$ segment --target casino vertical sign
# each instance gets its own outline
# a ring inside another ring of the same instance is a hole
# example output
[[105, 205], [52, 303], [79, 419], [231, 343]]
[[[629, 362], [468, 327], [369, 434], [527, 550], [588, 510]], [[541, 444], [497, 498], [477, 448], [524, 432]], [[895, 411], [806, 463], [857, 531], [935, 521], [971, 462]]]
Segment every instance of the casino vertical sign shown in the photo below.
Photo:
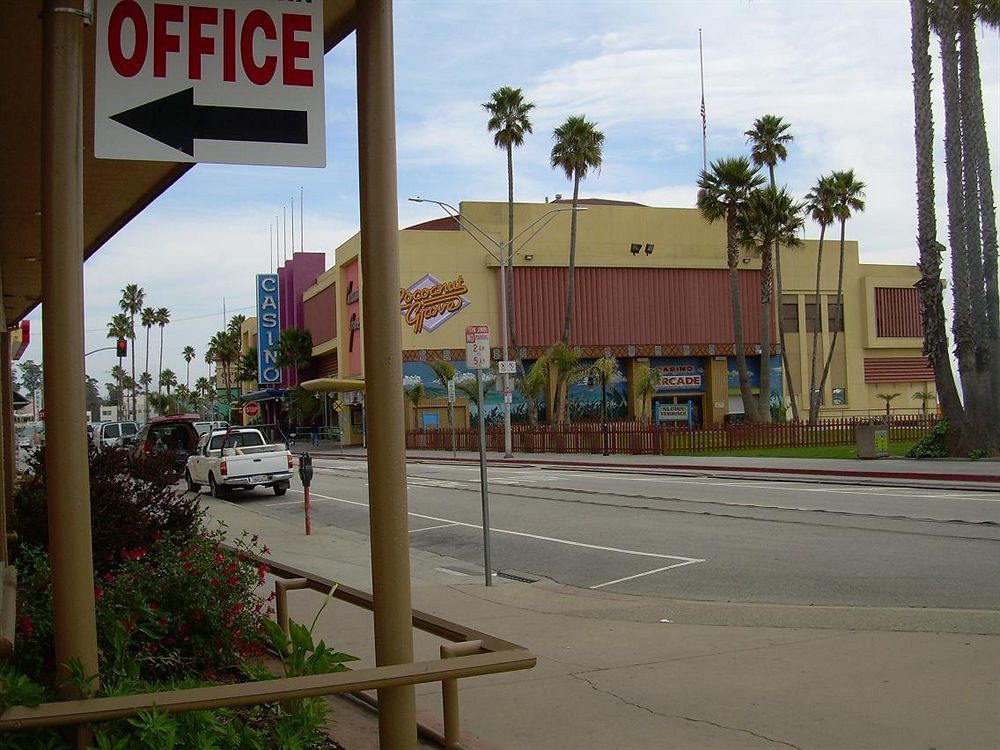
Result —
[[325, 167], [325, 118], [323, 60], [323, 0], [101, 0], [97, 7], [95, 114], [95, 155], [99, 158]]
[[278, 278], [277, 274], [258, 274], [256, 278], [258, 335], [258, 381], [260, 385], [273, 385], [281, 382], [281, 371], [276, 362], [277, 352], [280, 335], [280, 316]]

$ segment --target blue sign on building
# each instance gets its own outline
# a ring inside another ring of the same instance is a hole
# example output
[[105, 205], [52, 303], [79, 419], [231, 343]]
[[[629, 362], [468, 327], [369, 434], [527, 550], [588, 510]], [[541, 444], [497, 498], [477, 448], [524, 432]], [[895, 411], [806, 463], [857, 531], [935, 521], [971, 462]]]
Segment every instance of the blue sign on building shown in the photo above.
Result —
[[258, 381], [260, 385], [276, 384], [281, 381], [281, 372], [276, 363], [276, 358], [280, 332], [279, 295], [277, 274], [258, 274], [256, 278], [257, 297], [258, 345]]

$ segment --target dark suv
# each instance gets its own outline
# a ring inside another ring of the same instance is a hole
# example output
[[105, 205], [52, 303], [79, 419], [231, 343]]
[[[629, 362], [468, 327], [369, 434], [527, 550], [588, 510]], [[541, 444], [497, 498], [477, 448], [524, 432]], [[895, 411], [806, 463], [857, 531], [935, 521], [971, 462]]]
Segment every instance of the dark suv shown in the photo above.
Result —
[[189, 455], [195, 451], [199, 436], [193, 424], [201, 418], [195, 414], [181, 414], [177, 415], [167, 415], [153, 418], [141, 428], [136, 438], [134, 449], [137, 455], [149, 456], [168, 452], [173, 454], [175, 467], [183, 468]]

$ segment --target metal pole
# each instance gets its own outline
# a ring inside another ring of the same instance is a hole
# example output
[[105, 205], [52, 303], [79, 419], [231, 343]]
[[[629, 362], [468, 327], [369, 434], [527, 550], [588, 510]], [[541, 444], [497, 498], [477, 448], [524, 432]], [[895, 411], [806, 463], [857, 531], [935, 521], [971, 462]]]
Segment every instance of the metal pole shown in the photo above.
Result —
[[492, 586], [492, 574], [490, 540], [489, 503], [486, 452], [486, 443], [484, 410], [483, 406], [484, 396], [482, 378], [482, 370], [477, 368], [476, 373], [478, 398], [479, 445], [481, 490], [483, 525], [485, 582], [487, 586]]
[[4, 497], [4, 507], [8, 524], [13, 520], [13, 498], [14, 472], [16, 463], [15, 432], [12, 403], [13, 394], [11, 350], [11, 333], [3, 332], [0, 336], [0, 367], [2, 367], [2, 377], [0, 383], [4, 396], [3, 400], [2, 431], [4, 442], [2, 447], [4, 458], [4, 473], [3, 477]]
[[[399, 242], [396, 168], [392, 14], [392, 0], [368, 0], [356, 6], [361, 244], [361, 268], [365, 286], [362, 302], [364, 318], [364, 368], [367, 392], [378, 406], [365, 427], [370, 433], [368, 459], [372, 579], [376, 665], [413, 663], [413, 649], [402, 370], [402, 346], [398, 307], [399, 269]], [[413, 685], [379, 689], [379, 746], [401, 750], [415, 749], [417, 741], [415, 691]]]
[[[507, 292], [507, 269], [510, 262], [510, 247], [502, 242], [500, 246], [501, 256], [501, 308], [502, 322], [501, 326], [502, 336], [502, 358], [504, 362], [508, 361], [508, 315]], [[502, 378], [503, 388], [504, 436], [504, 458], [512, 458], [511, 411], [511, 405], [507, 399], [507, 392], [510, 386], [510, 377], [508, 373], [504, 373]]]
[[607, 405], [606, 378], [603, 371], [601, 375], [602, 383], [602, 401], [603, 443], [603, 456], [609, 456], [609, 431]]
[[[46, 373], [44, 392], [47, 412], [46, 449], [49, 459], [46, 490], [49, 524], [49, 545], [52, 568], [56, 681], [64, 698], [82, 698], [79, 690], [70, 683], [69, 662], [78, 660], [86, 676], [98, 674], [89, 487], [88, 449], [84, 415], [85, 400], [83, 258], [83, 94], [83, 20], [80, 0], [45, 0], [43, 26], [42, 161], [42, 252], [43, 354]], [[77, 747], [89, 743], [89, 732], [82, 728], [76, 735]]]

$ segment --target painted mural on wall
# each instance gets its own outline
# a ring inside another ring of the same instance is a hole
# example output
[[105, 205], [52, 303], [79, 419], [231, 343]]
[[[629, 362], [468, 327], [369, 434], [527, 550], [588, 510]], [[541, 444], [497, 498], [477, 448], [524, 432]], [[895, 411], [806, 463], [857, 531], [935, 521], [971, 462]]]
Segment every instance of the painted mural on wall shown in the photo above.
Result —
[[[447, 399], [447, 389], [438, 379], [431, 367], [426, 362], [406, 362], [403, 366], [403, 382], [405, 390], [422, 383], [427, 399]], [[503, 395], [498, 389], [497, 373], [493, 370], [483, 370], [484, 392], [484, 414], [488, 425], [503, 424]], [[470, 416], [478, 421], [478, 413], [473, 401], [463, 390], [468, 389], [474, 393], [476, 386], [476, 375], [475, 370], [467, 368], [464, 361], [451, 361], [456, 371], [455, 377], [458, 400], [466, 400], [470, 402]], [[515, 389], [512, 406], [512, 418], [518, 408], [526, 414], [527, 410], [520, 393]]]
[[[602, 417], [601, 409], [602, 403], [602, 388], [599, 378], [594, 378], [584, 374], [570, 384], [568, 391], [568, 408], [570, 421], [599, 421]], [[621, 369], [622, 364], [619, 360], [619, 369], [607, 383], [608, 419], [626, 419], [628, 415], [627, 381]], [[580, 360], [580, 366], [592, 365], [595, 360]]]
[[[771, 400], [781, 401], [783, 397], [783, 391], [781, 363], [781, 355], [772, 355], [770, 359], [771, 372], [770, 379]], [[728, 382], [728, 394], [737, 396], [741, 394], [740, 389], [738, 369], [735, 356], [729, 356], [727, 360]], [[761, 357], [747, 357], [747, 365], [750, 385], [752, 393], [759, 393], [760, 387], [760, 367]]]

